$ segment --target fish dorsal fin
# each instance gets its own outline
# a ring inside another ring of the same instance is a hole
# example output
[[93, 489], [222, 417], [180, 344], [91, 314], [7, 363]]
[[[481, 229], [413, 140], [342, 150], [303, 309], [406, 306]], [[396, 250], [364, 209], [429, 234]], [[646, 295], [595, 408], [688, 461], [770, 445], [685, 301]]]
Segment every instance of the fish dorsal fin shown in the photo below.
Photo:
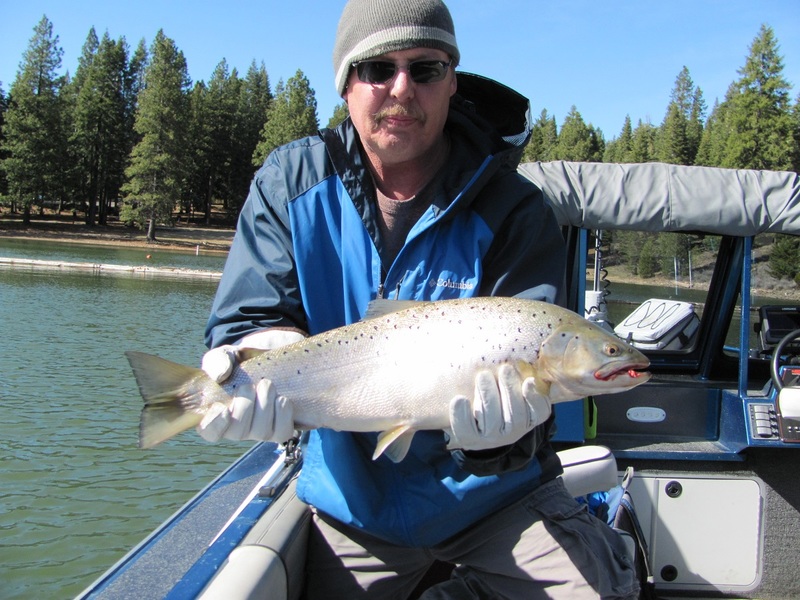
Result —
[[366, 320], [380, 317], [406, 309], [424, 305], [430, 303], [425, 301], [403, 300], [375, 299], [368, 304], [365, 314], [362, 320]]
[[261, 349], [255, 348], [245, 347], [236, 349], [237, 358], [240, 363], [257, 357], [264, 354], [269, 351]]
[[402, 461], [409, 449], [414, 435], [417, 432], [408, 425], [401, 425], [392, 429], [380, 433], [378, 437], [378, 442], [373, 457], [374, 461], [384, 453], [391, 460], [396, 463]]

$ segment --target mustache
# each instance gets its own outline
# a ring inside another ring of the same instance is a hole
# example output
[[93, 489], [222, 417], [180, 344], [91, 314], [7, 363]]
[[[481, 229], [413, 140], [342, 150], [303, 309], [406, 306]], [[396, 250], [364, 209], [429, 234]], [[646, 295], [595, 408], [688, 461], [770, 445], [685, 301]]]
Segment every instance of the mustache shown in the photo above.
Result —
[[409, 117], [421, 121], [423, 124], [426, 120], [425, 114], [420, 111], [413, 108], [401, 105], [394, 105], [377, 111], [373, 116], [374, 120], [378, 123], [387, 118], [394, 117]]

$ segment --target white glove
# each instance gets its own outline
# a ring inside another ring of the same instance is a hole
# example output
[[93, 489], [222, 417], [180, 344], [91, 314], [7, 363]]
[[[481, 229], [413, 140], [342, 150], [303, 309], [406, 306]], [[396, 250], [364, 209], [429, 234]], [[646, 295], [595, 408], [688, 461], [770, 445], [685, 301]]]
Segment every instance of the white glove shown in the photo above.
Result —
[[249, 349], [270, 350], [300, 341], [306, 337], [297, 330], [267, 329], [250, 334], [240, 339], [237, 343], [230, 345], [223, 345], [206, 352], [202, 358], [201, 367], [206, 374], [218, 383], [224, 382], [230, 375], [238, 361], [237, 351], [241, 349]]
[[[271, 380], [262, 379], [257, 386], [247, 385], [240, 386], [230, 404], [216, 403], [212, 405], [197, 428], [198, 433], [208, 442], [216, 442], [223, 438], [239, 441], [244, 439], [283, 442], [291, 438], [294, 432], [293, 405], [286, 397], [278, 397]], [[230, 376], [238, 361], [238, 350], [249, 348], [269, 350], [302, 340], [305, 336], [297, 331], [270, 329], [245, 336], [237, 344], [221, 346], [206, 352], [202, 360], [202, 369], [215, 381], [222, 383]]]
[[475, 389], [472, 403], [466, 396], [456, 396], [450, 403], [449, 409], [452, 435], [447, 449], [482, 450], [513, 444], [529, 431], [549, 418], [552, 410], [549, 400], [536, 392], [534, 378], [527, 378], [523, 381], [517, 370], [508, 363], [500, 367], [496, 380], [491, 371], [485, 370], [478, 373], [475, 380]]

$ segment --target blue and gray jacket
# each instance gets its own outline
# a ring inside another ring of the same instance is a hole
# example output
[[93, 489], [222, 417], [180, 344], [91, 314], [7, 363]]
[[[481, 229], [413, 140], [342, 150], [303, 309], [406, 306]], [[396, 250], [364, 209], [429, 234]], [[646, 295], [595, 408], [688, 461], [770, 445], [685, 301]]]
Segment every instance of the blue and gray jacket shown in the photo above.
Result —
[[[435, 300], [486, 295], [517, 296], [559, 302], [565, 269], [565, 252], [560, 230], [539, 189], [515, 172], [529, 129], [528, 100], [488, 78], [458, 73], [458, 94], [453, 98], [446, 128], [451, 140], [451, 156], [440, 177], [433, 204], [412, 229], [392, 265], [381, 261], [382, 241], [377, 224], [374, 184], [364, 163], [357, 134], [348, 118], [339, 126], [274, 150], [256, 175], [243, 209], [207, 327], [206, 342], [211, 347], [234, 342], [246, 334], [268, 327], [295, 328], [315, 334], [362, 319], [369, 302], [382, 295], [403, 300]], [[372, 461], [377, 435], [319, 429], [311, 432], [298, 487], [298, 496], [322, 512], [369, 533], [401, 545], [428, 546], [441, 542], [487, 515], [515, 501], [562, 472], [560, 464], [549, 443], [553, 418], [510, 446], [482, 452], [448, 451], [443, 431], [418, 431], [406, 458], [397, 465], [385, 457]]]

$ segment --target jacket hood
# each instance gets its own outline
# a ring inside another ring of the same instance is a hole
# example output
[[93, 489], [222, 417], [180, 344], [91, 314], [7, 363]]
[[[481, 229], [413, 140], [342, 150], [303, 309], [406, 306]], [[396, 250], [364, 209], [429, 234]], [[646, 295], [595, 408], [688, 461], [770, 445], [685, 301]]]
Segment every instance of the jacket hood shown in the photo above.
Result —
[[505, 162], [515, 169], [518, 164], [525, 146], [530, 138], [532, 126], [529, 100], [514, 90], [493, 80], [474, 74], [457, 72], [457, 92], [451, 101], [451, 108], [448, 125], [462, 129], [470, 138], [469, 129], [464, 120], [481, 130], [482, 134], [488, 137], [491, 147], [483, 149], [491, 154], [507, 153]]

